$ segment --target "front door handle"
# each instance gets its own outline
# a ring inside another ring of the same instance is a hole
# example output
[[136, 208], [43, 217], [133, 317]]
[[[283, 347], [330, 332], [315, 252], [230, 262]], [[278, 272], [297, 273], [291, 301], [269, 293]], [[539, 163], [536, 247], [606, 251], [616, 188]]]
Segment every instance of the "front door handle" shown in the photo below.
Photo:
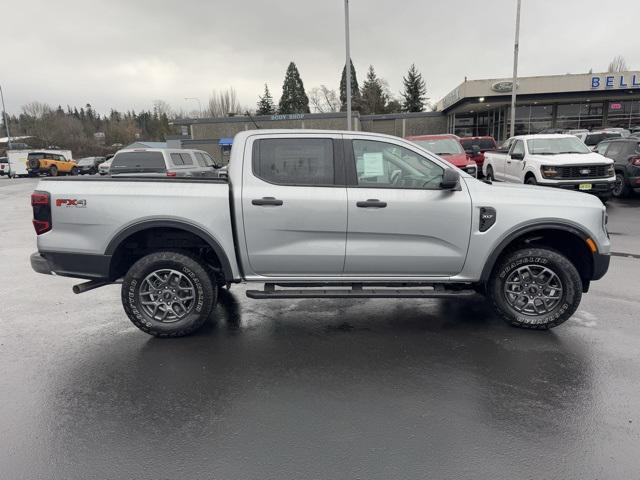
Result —
[[283, 201], [275, 198], [273, 197], [264, 197], [261, 199], [253, 199], [252, 202], [253, 205], [262, 206], [268, 205], [275, 206], [281, 206], [283, 205]]
[[387, 204], [386, 202], [380, 201], [377, 199], [369, 199], [365, 201], [358, 201], [356, 205], [360, 208], [384, 208], [388, 205]]

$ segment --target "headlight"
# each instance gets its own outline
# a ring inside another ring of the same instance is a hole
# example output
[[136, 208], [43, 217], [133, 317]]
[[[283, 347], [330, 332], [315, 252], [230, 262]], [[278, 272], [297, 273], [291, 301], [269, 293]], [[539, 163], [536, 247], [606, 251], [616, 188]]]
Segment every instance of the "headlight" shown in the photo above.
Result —
[[473, 176], [476, 176], [477, 174], [477, 167], [475, 166], [467, 166], [465, 169], [467, 173]]
[[613, 165], [610, 165], [607, 170], [607, 176], [614, 176], [615, 174], [615, 170]]
[[545, 178], [555, 178], [559, 176], [559, 171], [557, 167], [555, 166], [542, 166], [541, 169], [542, 176]]

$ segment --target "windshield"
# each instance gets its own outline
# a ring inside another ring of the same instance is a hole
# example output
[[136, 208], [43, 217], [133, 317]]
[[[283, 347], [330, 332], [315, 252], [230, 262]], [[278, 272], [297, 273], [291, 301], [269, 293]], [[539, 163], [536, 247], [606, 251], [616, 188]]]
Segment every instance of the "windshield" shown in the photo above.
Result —
[[442, 139], [414, 140], [413, 142], [425, 149], [437, 155], [451, 155], [464, 153], [463, 148], [457, 140], [450, 138], [440, 138]]
[[614, 138], [619, 138], [623, 135], [617, 132], [603, 132], [599, 133], [588, 134], [583, 142], [588, 146], [592, 146], [596, 145], [605, 139]]
[[577, 137], [563, 137], [559, 138], [545, 138], [531, 139], [527, 140], [528, 149], [530, 154], [547, 155], [552, 155], [570, 153], [575, 153], [579, 154], [590, 153], [590, 150]]
[[6, 163], [4, 164], [8, 163], [8, 158], [6, 157], [1, 157], [0, 159], [0, 163]]
[[125, 152], [116, 154], [111, 163], [110, 171], [112, 174], [127, 173], [161, 173], [166, 171], [165, 161], [162, 152], [151, 152], [144, 151], [140, 152]]
[[481, 151], [492, 150], [496, 148], [496, 142], [492, 139], [461, 139], [460, 142], [465, 150], [472, 150], [473, 145], [477, 145]]

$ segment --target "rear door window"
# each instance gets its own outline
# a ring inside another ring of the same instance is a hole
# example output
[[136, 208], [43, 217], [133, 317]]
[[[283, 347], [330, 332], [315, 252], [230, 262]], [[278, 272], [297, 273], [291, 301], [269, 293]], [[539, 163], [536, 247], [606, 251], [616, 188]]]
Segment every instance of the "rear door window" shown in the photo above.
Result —
[[140, 152], [125, 152], [116, 154], [112, 161], [110, 169], [112, 174], [127, 173], [161, 173], [166, 171], [166, 167], [164, 158], [162, 152], [152, 152], [142, 151]]
[[326, 186], [335, 184], [335, 171], [333, 145], [332, 139], [306, 138], [284, 138], [282, 139], [264, 139], [258, 140], [254, 143], [253, 160], [253, 173], [259, 178], [270, 183], [281, 185], [301, 186], [306, 185]]

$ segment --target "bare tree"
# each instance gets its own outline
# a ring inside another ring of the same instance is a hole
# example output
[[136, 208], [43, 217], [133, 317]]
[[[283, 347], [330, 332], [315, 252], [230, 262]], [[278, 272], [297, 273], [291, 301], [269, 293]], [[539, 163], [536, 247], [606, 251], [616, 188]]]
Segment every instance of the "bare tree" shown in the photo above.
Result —
[[319, 86], [321, 87], [315, 87], [309, 91], [309, 102], [314, 112], [318, 113], [339, 112], [341, 106], [339, 98], [335, 90], [330, 89], [324, 85]]
[[170, 105], [165, 101], [161, 99], [157, 99], [153, 101], [153, 108], [155, 112], [159, 115], [165, 114], [169, 118], [173, 117], [174, 112]]
[[236, 90], [232, 87], [230, 87], [225, 90], [219, 91], [213, 90], [208, 103], [208, 114], [213, 117], [224, 117], [236, 114], [241, 113], [243, 110], [237, 98]]
[[23, 113], [28, 116], [35, 119], [40, 119], [52, 112], [52, 108], [47, 104], [42, 102], [34, 101], [27, 104], [22, 107]]
[[627, 71], [628, 69], [626, 62], [623, 56], [618, 55], [613, 58], [608, 67], [608, 72], [614, 73], [615, 72], [620, 72]]

